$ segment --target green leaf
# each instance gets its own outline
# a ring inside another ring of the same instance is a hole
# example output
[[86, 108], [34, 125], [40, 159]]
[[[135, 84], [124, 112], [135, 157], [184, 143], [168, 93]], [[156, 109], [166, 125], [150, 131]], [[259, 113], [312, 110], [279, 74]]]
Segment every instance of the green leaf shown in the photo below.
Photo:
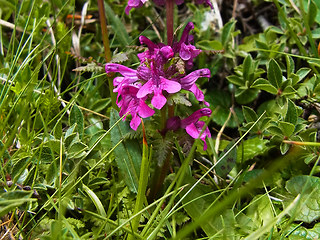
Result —
[[309, 229], [305, 227], [294, 224], [290, 225], [287, 234], [289, 234], [288, 239], [291, 240], [306, 240], [317, 239], [320, 235], [320, 223], [316, 223], [313, 227], [314, 228]]
[[223, 48], [223, 46], [220, 41], [214, 40], [201, 40], [196, 43], [197, 48], [204, 50], [214, 51], [215, 50], [222, 50]]
[[251, 108], [246, 106], [242, 106], [243, 115], [246, 121], [246, 122], [250, 123], [248, 122], [255, 122], [258, 118], [258, 117], [255, 111]]
[[311, 70], [312, 69], [306, 68], [300, 68], [296, 73], [299, 77], [299, 81], [303, 80], [309, 73]]
[[71, 144], [68, 149], [68, 158], [78, 158], [82, 157], [87, 153], [84, 151], [88, 149], [87, 145], [81, 142], [75, 142]]
[[243, 65], [243, 77], [245, 81], [250, 81], [250, 77], [252, 76], [249, 76], [253, 73], [255, 66], [254, 66], [252, 58], [250, 54], [248, 54], [244, 60]]
[[224, 25], [223, 30], [222, 28], [221, 38], [221, 42], [224, 47], [225, 49], [227, 45], [230, 38], [231, 38], [232, 34], [231, 34], [234, 30], [236, 22], [235, 20], [232, 20], [230, 21]]
[[308, 9], [308, 14], [307, 12], [309, 26], [311, 29], [311, 27], [315, 21], [315, 20], [317, 16], [317, 6], [314, 2], [313, 0], [311, 0], [310, 2], [309, 0]]
[[[301, 175], [302, 176], [296, 176], [287, 181], [286, 186], [287, 191], [295, 197], [296, 195], [301, 194], [301, 197], [299, 203], [293, 210], [289, 212], [290, 216], [294, 218], [294, 221], [302, 221], [307, 223], [311, 223], [320, 217], [320, 198], [319, 200], [320, 192], [320, 180], [318, 177]], [[285, 202], [285, 205], [289, 204], [289, 202]]]
[[269, 147], [267, 147], [268, 140], [262, 139], [258, 137], [256, 137], [244, 141], [240, 144], [238, 148], [237, 155], [238, 162], [243, 162], [252, 159], [257, 156], [260, 155], [264, 154], [267, 150], [268, 152]]
[[298, 116], [295, 104], [294, 103], [292, 100], [288, 99], [288, 107], [287, 112], [285, 117], [285, 121], [291, 123], [295, 125], [296, 124], [298, 120]]
[[[216, 112], [213, 117], [213, 121], [222, 126], [226, 121], [230, 112], [231, 102], [231, 97], [229, 93], [224, 91], [213, 90], [206, 93], [206, 99], [214, 109], [217, 109]], [[238, 119], [236, 120], [233, 115], [231, 117], [227, 124], [228, 127], [236, 127], [237, 125], [237, 120], [241, 122], [242, 122], [243, 119], [242, 112], [239, 108], [235, 107], [234, 110], [236, 113]]]
[[273, 59], [271, 59], [268, 65], [267, 76], [270, 83], [277, 89], [279, 89], [281, 85], [282, 81], [282, 73], [280, 67], [277, 62]]
[[278, 93], [278, 89], [273, 86], [270, 82], [265, 79], [260, 78], [258, 79], [253, 83], [251, 87], [254, 88], [260, 89], [275, 95]]
[[243, 86], [244, 85], [243, 78], [239, 76], [233, 75], [229, 75], [231, 76], [227, 76], [227, 79], [229, 82], [239, 86]]
[[[115, 159], [120, 172], [125, 182], [128, 187], [132, 192], [137, 193], [138, 185], [138, 178], [140, 173], [141, 157], [142, 156], [141, 149], [139, 143], [135, 140], [126, 139], [124, 142], [120, 143], [118, 147], [114, 151]], [[111, 131], [111, 142], [114, 147], [120, 140], [124, 138], [124, 137], [130, 130], [128, 122], [120, 121]], [[112, 109], [110, 113], [110, 127], [119, 119], [119, 114], [116, 110]]]
[[103, 217], [107, 217], [107, 215], [103, 206], [103, 205], [97, 195], [89, 188], [85, 185], [83, 183], [83, 189], [87, 194], [90, 198], [91, 200], [94, 204], [100, 216], [101, 215]]
[[84, 118], [82, 112], [77, 105], [73, 105], [73, 106], [70, 113], [69, 118], [69, 123], [71, 127], [74, 124], [76, 124], [75, 131], [79, 133], [80, 140], [81, 139], [82, 139], [84, 131]]
[[[223, 178], [226, 178], [227, 174], [232, 170], [236, 163], [237, 157], [237, 148], [235, 147], [216, 165], [216, 166], [215, 170], [218, 175]], [[221, 153], [218, 158], [219, 159], [234, 145], [234, 141], [231, 141], [225, 149]]]
[[259, 89], [255, 89], [252, 88], [248, 89], [237, 89], [235, 93], [235, 97], [237, 102], [238, 103], [242, 105], [243, 104], [247, 104], [253, 101], [257, 98], [260, 91]]
[[25, 191], [15, 190], [17, 191], [7, 192], [0, 194], [0, 217], [4, 216], [4, 215], [25, 203], [32, 201], [37, 201], [37, 199], [30, 198], [33, 192], [31, 191]]
[[295, 125], [291, 123], [280, 121], [279, 122], [279, 126], [282, 131], [283, 135], [289, 137], [293, 134], [295, 129]]

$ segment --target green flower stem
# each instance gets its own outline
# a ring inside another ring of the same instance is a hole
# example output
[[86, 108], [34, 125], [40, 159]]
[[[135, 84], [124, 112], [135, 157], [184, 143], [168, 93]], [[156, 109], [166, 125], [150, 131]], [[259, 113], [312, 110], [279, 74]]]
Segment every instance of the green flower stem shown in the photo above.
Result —
[[[141, 166], [139, 179], [139, 183], [137, 197], [133, 214], [134, 215], [138, 214], [142, 209], [143, 208], [143, 204], [146, 200], [146, 192], [148, 181], [149, 169], [152, 156], [152, 148], [149, 149], [147, 142], [145, 131], [145, 129], [143, 121], [142, 120], [143, 138], [143, 150]], [[132, 221], [132, 230], [134, 234], [138, 229], [140, 220], [140, 215], [137, 215]], [[131, 240], [135, 239], [135, 235], [129, 235], [128, 240]]]
[[292, 144], [292, 145], [307, 146], [311, 146], [320, 147], [320, 143], [318, 142], [303, 142], [295, 141], [283, 140], [283, 143]]
[[[105, 58], [106, 62], [110, 62], [111, 60], [111, 54], [108, 36], [109, 36], [108, 33], [106, 20], [104, 4], [103, 0], [98, 0], [98, 4], [99, 14], [100, 23], [102, 34], [104, 48], [105, 54]], [[110, 96], [113, 108], [117, 109], [116, 100], [116, 95], [113, 91], [113, 84], [111, 76], [109, 76], [107, 77], [108, 81]]]

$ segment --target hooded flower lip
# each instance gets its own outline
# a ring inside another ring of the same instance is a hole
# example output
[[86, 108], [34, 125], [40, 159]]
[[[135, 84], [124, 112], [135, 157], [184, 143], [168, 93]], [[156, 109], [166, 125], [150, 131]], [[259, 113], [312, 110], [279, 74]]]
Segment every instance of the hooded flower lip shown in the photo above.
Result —
[[209, 106], [209, 103], [205, 101], [204, 100], [204, 96], [203, 92], [199, 89], [195, 83], [200, 77], [205, 77], [209, 78], [210, 76], [210, 70], [208, 69], [200, 69], [192, 72], [186, 76], [179, 79], [180, 85], [181, 83], [181, 88], [189, 91], [193, 93], [198, 101], [202, 102], [207, 106]]

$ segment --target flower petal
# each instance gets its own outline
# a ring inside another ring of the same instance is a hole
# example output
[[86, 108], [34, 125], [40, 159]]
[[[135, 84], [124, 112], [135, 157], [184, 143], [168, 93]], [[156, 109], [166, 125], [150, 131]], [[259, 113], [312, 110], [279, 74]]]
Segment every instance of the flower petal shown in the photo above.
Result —
[[137, 98], [142, 98], [149, 94], [153, 92], [153, 84], [151, 80], [150, 80], [144, 84], [139, 90], [137, 93]]
[[144, 101], [145, 100], [140, 100], [139, 106], [139, 110], [138, 113], [140, 117], [145, 118], [152, 116], [155, 112], [154, 110], [147, 105]]
[[113, 72], [117, 72], [121, 74], [126, 77], [133, 77], [137, 78], [137, 71], [127, 67], [120, 64], [112, 63], [108, 63], [105, 65], [105, 69], [107, 73]]
[[166, 79], [162, 77], [160, 77], [161, 85], [162, 89], [167, 91], [169, 93], [175, 93], [181, 90], [181, 86], [178, 82]]
[[136, 131], [141, 122], [141, 121], [140, 117], [136, 114], [135, 113], [132, 117], [132, 120], [130, 122], [130, 127], [134, 130]]
[[208, 69], [200, 69], [192, 72], [186, 76], [180, 79], [181, 87], [184, 89], [189, 90], [192, 86], [198, 79], [198, 78], [203, 77], [210, 77], [210, 70]]
[[151, 103], [156, 109], [160, 109], [166, 104], [167, 100], [162, 94], [162, 92], [160, 88], [158, 88], [154, 90], [154, 95], [151, 101]]

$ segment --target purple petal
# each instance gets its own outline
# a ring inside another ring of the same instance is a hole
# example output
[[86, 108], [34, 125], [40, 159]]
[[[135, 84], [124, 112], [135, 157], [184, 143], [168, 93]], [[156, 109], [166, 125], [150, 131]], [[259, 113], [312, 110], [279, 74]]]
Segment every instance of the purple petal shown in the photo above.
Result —
[[154, 88], [154, 95], [151, 101], [151, 103], [156, 109], [160, 109], [166, 104], [167, 100], [162, 94], [162, 90], [160, 88], [156, 88], [155, 90]]
[[139, 112], [138, 110], [139, 116], [141, 116], [142, 118], [146, 118], [151, 116], [156, 112], [148, 106], [143, 100], [140, 100], [139, 107]]
[[137, 93], [137, 98], [142, 98], [149, 94], [153, 92], [153, 82], [150, 80], [144, 84], [139, 90]]
[[160, 77], [161, 85], [163, 90], [165, 90], [169, 93], [175, 93], [181, 90], [181, 85], [177, 82], [165, 79], [166, 78]]
[[182, 42], [181, 47], [181, 48], [179, 52], [179, 56], [185, 61], [189, 60], [191, 57], [191, 53], [184, 42], [183, 44]]
[[194, 27], [194, 26], [192, 22], [188, 22], [186, 26], [187, 27], [185, 27], [180, 40], [179, 43], [181, 44], [184, 43], [182, 42], [187, 43], [188, 36], [190, 31], [195, 28]]
[[196, 111], [186, 118], [182, 120], [181, 121], [181, 127], [184, 128], [185, 128], [189, 125], [193, 123], [197, 123], [200, 118], [204, 116], [210, 116], [212, 112], [211, 109], [207, 108], [203, 108]]
[[165, 46], [161, 48], [160, 51], [165, 58], [168, 59], [173, 57], [174, 56], [174, 52], [172, 48], [169, 46]]
[[127, 67], [120, 64], [112, 63], [108, 63], [105, 65], [105, 69], [107, 73], [113, 72], [117, 72], [121, 74], [126, 77], [137, 77], [137, 71]]
[[158, 47], [155, 43], [154, 43], [148, 38], [144, 36], [140, 36], [139, 38], [141, 45], [147, 45], [147, 47], [151, 50], [152, 50]]
[[136, 131], [141, 122], [141, 121], [140, 117], [136, 114], [135, 113], [132, 117], [132, 120], [130, 122], [130, 127], [134, 130]]
[[208, 69], [201, 69], [194, 71], [189, 74], [186, 76], [180, 79], [181, 85], [182, 88], [188, 90], [189, 90], [192, 86], [198, 79], [198, 78], [203, 77], [210, 77], [210, 70]]

